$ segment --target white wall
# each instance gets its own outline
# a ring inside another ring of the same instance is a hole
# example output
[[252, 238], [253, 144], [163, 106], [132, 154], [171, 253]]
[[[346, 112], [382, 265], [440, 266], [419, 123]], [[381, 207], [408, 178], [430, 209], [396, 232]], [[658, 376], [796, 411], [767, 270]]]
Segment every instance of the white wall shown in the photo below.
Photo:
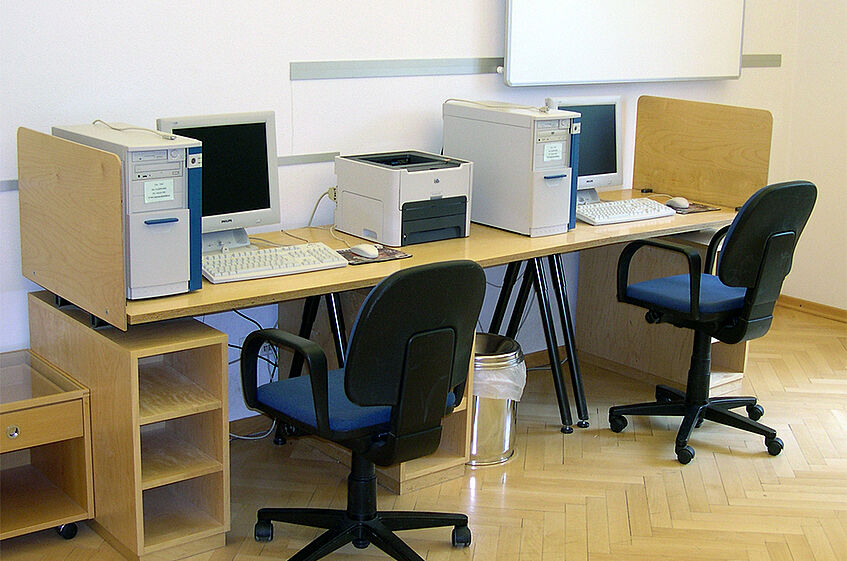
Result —
[[783, 293], [843, 309], [847, 308], [847, 237], [844, 232], [847, 221], [847, 110], [847, 47], [843, 44], [847, 33], [847, 2], [837, 2], [798, 2], [796, 21], [797, 44], [794, 58], [790, 62], [792, 73], [790, 148], [788, 169], [790, 177], [809, 179], [819, 187], [818, 200], [809, 224], [799, 242], [792, 271], [785, 283]]
[[[844, 35], [843, 5], [747, 0], [744, 53], [782, 53], [782, 68], [744, 69], [740, 80], [728, 81], [561, 87], [507, 88], [498, 74], [301, 81], [288, 80], [290, 61], [374, 59], [502, 57], [505, 3], [501, 0], [404, 0], [341, 1], [337, 0], [173, 3], [168, 1], [91, 1], [79, 4], [47, 0], [36, 3], [6, 0], [0, 6], [0, 181], [16, 179], [15, 129], [21, 125], [48, 133], [51, 125], [84, 123], [99, 118], [152, 126], [160, 116], [273, 109], [277, 115], [278, 148], [281, 155], [328, 151], [348, 153], [409, 148], [440, 151], [442, 101], [450, 97], [500, 100], [540, 105], [547, 96], [618, 94], [624, 96], [626, 129], [625, 177], [631, 178], [636, 98], [642, 94], [661, 95], [769, 109], [775, 115], [770, 181], [807, 177], [818, 182], [821, 201], [803, 240], [784, 292], [792, 296], [847, 309], [847, 275], [844, 257], [844, 52], [839, 41]], [[21, 277], [17, 217], [17, 191], [0, 191], [0, 306], [5, 321], [0, 338], [0, 352], [28, 347], [25, 293], [36, 286]], [[280, 168], [283, 228], [304, 226], [315, 201], [335, 180], [331, 163]], [[229, 313], [204, 319], [228, 332], [236, 345], [253, 326]], [[543, 347], [538, 323], [529, 324], [519, 339], [527, 351]], [[243, 414], [237, 379], [232, 373], [231, 404], [233, 419]], [[324, 201], [315, 220], [317, 224], [332, 221], [332, 204]], [[247, 311], [267, 325], [273, 322], [273, 308]], [[503, 274], [498, 270], [490, 274], [494, 282]], [[820, 262], [827, 262], [826, 274], [821, 274]]]

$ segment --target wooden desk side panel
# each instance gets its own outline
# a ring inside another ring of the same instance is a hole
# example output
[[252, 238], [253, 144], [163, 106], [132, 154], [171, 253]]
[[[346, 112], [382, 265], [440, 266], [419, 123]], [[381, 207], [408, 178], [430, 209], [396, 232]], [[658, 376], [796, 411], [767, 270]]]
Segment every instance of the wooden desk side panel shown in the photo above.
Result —
[[686, 197], [691, 200], [726, 206], [732, 208], [740, 206], [758, 189], [767, 185], [773, 116], [765, 110], [642, 95], [638, 100], [633, 179], [633, 189], [652, 188], [654, 192]]
[[18, 128], [18, 163], [22, 272], [25, 277], [103, 320], [122, 329], [126, 329], [126, 296], [125, 289], [121, 163], [116, 155], [25, 128]]
[[[576, 334], [581, 359], [627, 376], [653, 382], [666, 383], [682, 389], [686, 386], [693, 342], [693, 331], [674, 327], [669, 324], [648, 324], [645, 319], [645, 309], [618, 302], [616, 295], [616, 274], [618, 257], [625, 244], [616, 245], [581, 251], [580, 255]], [[716, 395], [727, 390], [735, 391], [746, 364], [747, 344], [730, 345], [717, 342], [712, 345], [712, 393]], [[645, 247], [638, 251], [631, 264], [629, 283], [674, 274], [687, 273], [687, 264], [680, 254], [669, 260], [668, 253], [651, 247]]]
[[91, 413], [95, 514], [97, 523], [123, 544], [135, 544], [136, 552], [142, 551], [142, 530], [136, 522], [142, 520], [142, 505], [140, 493], [134, 490], [140, 488], [140, 439], [137, 429], [137, 405], [138, 397], [136, 361], [128, 354], [87, 325], [85, 313], [75, 308], [58, 309], [31, 292], [28, 296], [29, 306], [31, 352], [89, 388]]
[[[694, 332], [676, 328], [668, 324], [648, 325], [644, 318], [645, 310], [618, 302], [616, 298], [616, 277], [617, 259], [624, 244], [580, 251], [576, 333], [576, 339], [581, 355], [587, 353], [586, 360], [601, 358], [603, 366], [633, 377], [656, 376], [677, 387], [685, 388]], [[637, 282], [658, 275], [684, 273], [687, 269], [681, 257], [677, 265], [667, 265], [657, 250], [648, 247], [640, 250], [633, 261], [630, 282]]]

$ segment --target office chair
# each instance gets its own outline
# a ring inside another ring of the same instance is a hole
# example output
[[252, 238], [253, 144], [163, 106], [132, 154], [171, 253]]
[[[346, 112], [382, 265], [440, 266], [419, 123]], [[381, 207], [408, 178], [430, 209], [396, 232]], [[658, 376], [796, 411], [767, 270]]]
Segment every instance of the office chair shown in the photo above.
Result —
[[[375, 465], [386, 466], [428, 455], [438, 448], [441, 436], [441, 420], [463, 397], [472, 353], [475, 327], [483, 301], [485, 281], [481, 267], [470, 261], [454, 261], [414, 267], [396, 272], [378, 284], [364, 301], [352, 330], [344, 369], [327, 372], [325, 355], [316, 343], [277, 329], [254, 330], [244, 341], [241, 362], [242, 387], [247, 405], [307, 433], [339, 444], [352, 452], [346, 510], [303, 508], [263, 508], [258, 511], [254, 534], [256, 541], [270, 541], [273, 536], [272, 520], [328, 529], [293, 557], [291, 561], [316, 560], [351, 542], [359, 549], [372, 543], [396, 560], [424, 561], [393, 531], [453, 525], [452, 545], [468, 547], [472, 541], [466, 514], [377, 511]], [[257, 386], [257, 357], [265, 343], [303, 355], [310, 373]]]
[[[709, 397], [711, 352], [711, 338], [732, 344], [763, 336], [771, 326], [773, 309], [785, 277], [790, 270], [795, 245], [811, 213], [816, 197], [816, 187], [808, 181], [793, 181], [764, 187], [751, 196], [730, 225], [719, 230], [712, 238], [706, 252], [703, 273], [700, 268], [700, 255], [695, 248], [666, 241], [642, 240], [627, 244], [619, 258], [617, 274], [617, 297], [619, 301], [646, 308], [647, 323], [669, 323], [675, 326], [694, 330], [693, 349], [685, 392], [662, 385], [656, 387], [654, 402], [611, 407], [609, 411], [610, 429], [615, 432], [621, 432], [628, 424], [624, 415], [682, 416], [682, 420], [676, 437], [675, 452], [680, 463], [686, 464], [694, 458], [694, 450], [687, 444], [694, 428], [709, 420], [764, 436], [768, 454], [778, 455], [784, 446], [773, 429], [757, 422], [765, 412], [754, 397]], [[652, 246], [683, 254], [687, 258], [689, 273], [628, 284], [630, 263], [637, 251], [643, 246]], [[747, 418], [730, 410], [745, 406]], [[717, 257], [716, 272], [711, 273]]]

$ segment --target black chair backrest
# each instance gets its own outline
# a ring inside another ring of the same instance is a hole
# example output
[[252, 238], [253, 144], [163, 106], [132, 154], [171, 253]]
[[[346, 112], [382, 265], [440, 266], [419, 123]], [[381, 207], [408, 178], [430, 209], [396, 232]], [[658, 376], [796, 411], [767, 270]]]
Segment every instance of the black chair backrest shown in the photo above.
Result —
[[393, 439], [434, 429], [438, 430], [435, 446], [440, 435], [440, 423], [448, 408], [447, 395], [452, 389], [458, 402], [462, 397], [473, 350], [473, 340], [485, 290], [485, 278], [481, 267], [472, 261], [452, 261], [415, 267], [398, 272], [385, 279], [371, 291], [361, 308], [351, 333], [345, 368], [345, 388], [348, 398], [359, 405], [393, 405], [391, 425]]
[[734, 342], [749, 339], [763, 335], [770, 326], [773, 308], [781, 289], [784, 279], [790, 270], [796, 243], [810, 216], [816, 199], [817, 190], [814, 184], [806, 181], [792, 181], [767, 186], [754, 193], [741, 209], [727, 232], [717, 266], [717, 274], [723, 283], [729, 286], [746, 287], [745, 306], [737, 324], [728, 327], [723, 335], [716, 335], [719, 339]]
[[473, 347], [473, 338], [484, 295], [484, 274], [480, 266], [471, 261], [451, 261], [414, 267], [397, 272], [385, 279], [372, 290], [362, 305], [351, 332], [345, 369], [345, 386], [348, 397], [358, 405], [397, 405], [406, 372], [417, 367], [407, 363], [407, 355], [421, 339], [425, 334], [447, 344], [435, 351], [448, 357], [449, 384], [451, 388], [463, 383], [466, 377]]

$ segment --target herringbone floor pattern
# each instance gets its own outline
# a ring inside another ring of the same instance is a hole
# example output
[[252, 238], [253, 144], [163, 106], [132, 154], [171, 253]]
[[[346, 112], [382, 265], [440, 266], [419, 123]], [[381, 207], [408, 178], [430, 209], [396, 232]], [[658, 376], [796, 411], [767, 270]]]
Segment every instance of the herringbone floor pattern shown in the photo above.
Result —
[[[472, 560], [476, 561], [627, 560], [828, 561], [847, 560], [847, 325], [780, 308], [768, 336], [752, 342], [743, 392], [757, 395], [766, 410], [763, 422], [775, 428], [786, 444], [782, 455], [768, 456], [761, 437], [706, 422], [690, 440], [697, 456], [688, 466], [677, 464], [673, 450], [676, 420], [630, 418], [630, 425], [621, 435], [610, 432], [606, 418], [609, 405], [651, 399], [652, 387], [607, 373], [583, 370], [591, 413], [591, 428], [561, 435], [547, 372], [532, 373], [520, 410], [515, 458], [501, 466], [467, 470], [465, 477], [399, 497], [380, 490], [380, 508], [461, 511], [469, 513], [474, 545], [464, 550], [450, 547], [449, 529], [403, 532], [403, 538], [428, 561]], [[267, 440], [232, 443], [232, 528], [225, 548], [193, 557], [191, 561], [247, 561], [288, 558], [314, 536], [315, 530], [276, 524], [274, 542], [259, 545], [251, 537], [258, 506], [308, 505], [344, 508], [346, 469], [300, 442], [277, 447]], [[3, 561], [29, 560], [110, 561], [121, 558], [84, 524], [76, 538], [66, 542], [50, 530], [6, 541], [0, 545]], [[388, 558], [373, 547], [359, 551], [347, 545], [329, 559], [365, 561]]]

